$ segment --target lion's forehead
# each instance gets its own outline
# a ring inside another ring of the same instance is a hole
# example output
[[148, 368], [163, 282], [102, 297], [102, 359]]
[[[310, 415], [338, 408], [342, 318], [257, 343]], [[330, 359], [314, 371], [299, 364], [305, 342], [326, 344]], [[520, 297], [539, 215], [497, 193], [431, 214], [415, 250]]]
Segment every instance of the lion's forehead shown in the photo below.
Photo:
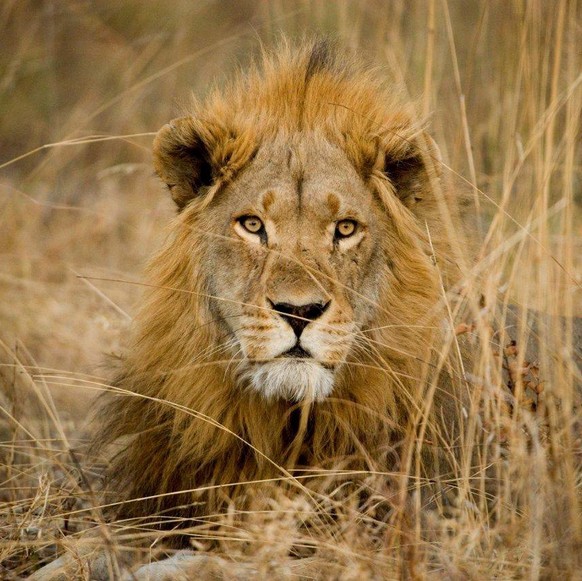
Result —
[[277, 140], [262, 146], [253, 160], [229, 188], [227, 206], [242, 211], [255, 211], [276, 221], [307, 220], [309, 225], [319, 226], [344, 216], [364, 213], [372, 204], [372, 193], [354, 167], [343, 150], [312, 134], [307, 134]]

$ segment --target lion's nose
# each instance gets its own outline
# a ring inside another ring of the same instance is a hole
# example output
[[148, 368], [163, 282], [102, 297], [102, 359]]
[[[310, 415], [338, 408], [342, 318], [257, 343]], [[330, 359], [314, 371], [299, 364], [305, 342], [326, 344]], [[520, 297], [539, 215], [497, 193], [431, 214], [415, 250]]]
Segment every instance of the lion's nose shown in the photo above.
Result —
[[313, 303], [302, 305], [294, 305], [290, 303], [274, 303], [269, 300], [271, 306], [292, 328], [298, 339], [307, 325], [321, 316], [327, 309], [331, 301], [324, 303]]

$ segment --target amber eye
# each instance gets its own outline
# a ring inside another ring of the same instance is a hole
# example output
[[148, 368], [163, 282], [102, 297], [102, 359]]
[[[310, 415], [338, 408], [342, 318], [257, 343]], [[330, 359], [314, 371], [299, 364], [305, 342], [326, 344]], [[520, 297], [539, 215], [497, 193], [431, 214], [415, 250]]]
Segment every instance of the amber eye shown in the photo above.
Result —
[[352, 236], [355, 232], [357, 228], [357, 223], [353, 220], [347, 219], [339, 221], [336, 225], [335, 233], [335, 237], [338, 239], [346, 238]]
[[254, 216], [244, 216], [239, 219], [239, 223], [249, 232], [253, 234], [259, 234], [263, 228], [263, 223], [258, 217]]

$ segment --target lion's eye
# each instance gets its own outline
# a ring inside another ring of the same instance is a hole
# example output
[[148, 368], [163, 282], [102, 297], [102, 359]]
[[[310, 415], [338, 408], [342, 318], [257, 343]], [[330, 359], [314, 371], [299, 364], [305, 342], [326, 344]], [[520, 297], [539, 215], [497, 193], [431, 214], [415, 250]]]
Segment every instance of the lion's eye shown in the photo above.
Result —
[[262, 221], [258, 217], [254, 216], [244, 216], [239, 219], [239, 223], [242, 225], [244, 229], [253, 234], [259, 234], [264, 227]]
[[357, 223], [353, 220], [347, 219], [339, 221], [336, 225], [335, 234], [335, 238], [338, 239], [347, 238], [351, 236], [355, 233], [357, 228]]

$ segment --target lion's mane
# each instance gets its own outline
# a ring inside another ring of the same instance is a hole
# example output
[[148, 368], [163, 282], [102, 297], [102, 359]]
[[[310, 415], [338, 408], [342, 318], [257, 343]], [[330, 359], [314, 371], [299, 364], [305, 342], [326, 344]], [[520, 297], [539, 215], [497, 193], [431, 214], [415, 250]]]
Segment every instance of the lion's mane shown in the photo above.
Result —
[[[120, 496], [122, 516], [156, 516], [161, 520], [215, 513], [231, 500], [243, 504], [257, 486], [244, 484], [264, 480], [278, 481], [278, 487], [299, 487], [296, 469], [351, 469], [384, 471], [398, 469], [413, 446], [419, 425], [429, 425], [426, 439], [438, 449], [440, 430], [429, 427], [450, 423], [458, 402], [434, 356], [440, 338], [442, 287], [456, 276], [457, 262], [448, 232], [455, 228], [455, 203], [439, 176], [438, 155], [409, 106], [382, 80], [383, 75], [321, 42], [294, 49], [284, 46], [273, 56], [264, 56], [262, 64], [239, 76], [227, 88], [212, 94], [205, 103], [194, 105], [188, 130], [200, 136], [208, 149], [198, 153], [199, 142], [183, 151], [184, 136], [161, 131], [154, 148], [155, 166], [182, 210], [173, 221], [167, 242], [148, 267], [146, 297], [136, 320], [130, 345], [101, 414], [96, 440], [101, 448], [115, 449], [108, 468], [109, 488]], [[230, 367], [215, 352], [223, 339], [213, 316], [213, 297], [203, 275], [211, 267], [204, 257], [205, 217], [212, 209], [211, 199], [249, 163], [258, 144], [283, 131], [292, 132], [317, 128], [329, 141], [340, 146], [391, 212], [397, 251], [391, 257], [390, 274], [383, 274], [376, 320], [369, 334], [374, 346], [374, 358], [353, 354], [348, 384], [342, 384], [324, 402], [291, 404], [280, 400], [267, 400], [256, 392], [235, 387]], [[207, 154], [215, 171], [205, 182], [194, 160]], [[204, 192], [192, 198], [178, 185], [188, 171], [193, 175], [191, 189]], [[313, 478], [299, 481], [313, 488], [328, 480]]]

